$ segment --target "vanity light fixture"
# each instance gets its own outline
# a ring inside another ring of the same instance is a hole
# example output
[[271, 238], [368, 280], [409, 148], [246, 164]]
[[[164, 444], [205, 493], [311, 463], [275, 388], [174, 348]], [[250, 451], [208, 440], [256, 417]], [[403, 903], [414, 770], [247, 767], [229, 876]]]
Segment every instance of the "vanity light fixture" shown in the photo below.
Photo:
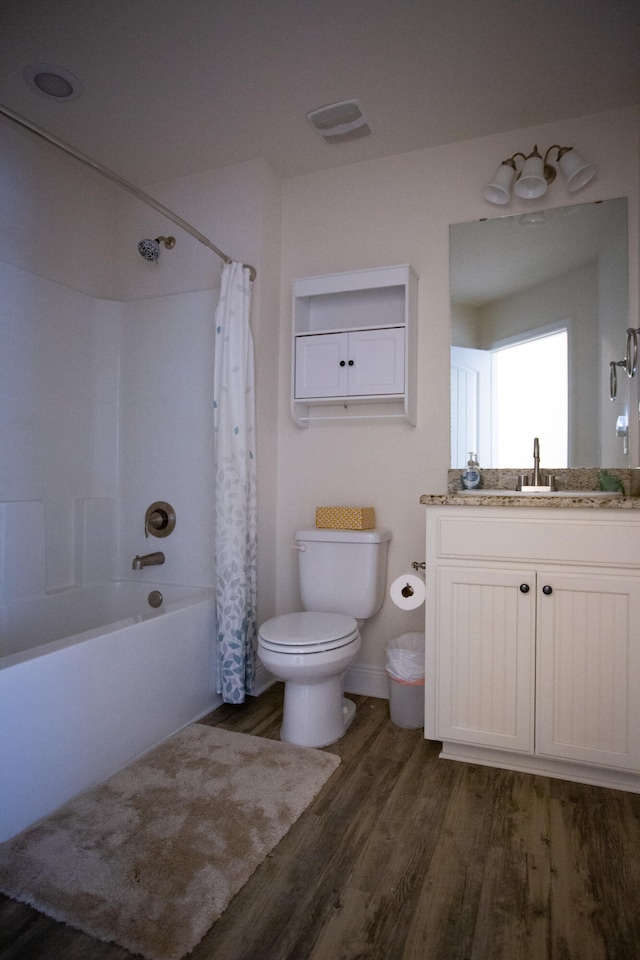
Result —
[[[536, 199], [545, 194], [548, 186], [556, 179], [557, 169], [548, 159], [552, 151], [558, 151], [555, 160], [566, 178], [566, 186], [569, 192], [575, 192], [590, 182], [596, 174], [596, 167], [583, 159], [573, 147], [554, 145], [548, 148], [543, 157], [538, 150], [537, 144], [528, 156], [518, 151], [500, 164], [490, 182], [483, 187], [482, 194], [485, 199], [494, 204], [501, 205], [509, 203], [511, 196], [511, 188], [521, 199]], [[522, 158], [523, 163], [519, 172], [516, 165], [516, 158]]]

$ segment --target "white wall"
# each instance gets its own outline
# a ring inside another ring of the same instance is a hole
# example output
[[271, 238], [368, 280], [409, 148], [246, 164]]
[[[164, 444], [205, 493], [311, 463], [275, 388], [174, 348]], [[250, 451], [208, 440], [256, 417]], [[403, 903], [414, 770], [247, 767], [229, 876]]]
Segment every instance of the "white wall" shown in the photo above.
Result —
[[111, 295], [112, 258], [115, 239], [115, 187], [74, 159], [3, 118], [0, 122], [0, 205], [2, 228], [0, 232], [0, 260], [94, 297], [103, 298]]
[[[394, 536], [389, 553], [388, 582], [410, 567], [412, 560], [424, 560], [424, 508], [419, 505], [420, 494], [445, 491], [449, 456], [449, 360], [448, 225], [503, 213], [483, 200], [479, 190], [501, 160], [518, 150], [555, 143], [572, 143], [599, 168], [598, 178], [576, 196], [576, 202], [627, 195], [630, 200], [631, 317], [638, 316], [638, 110], [627, 109], [353, 165], [292, 179], [284, 183], [278, 501], [278, 612], [299, 608], [294, 552], [288, 548], [294, 529], [313, 523], [316, 504], [375, 505], [380, 525], [391, 527]], [[363, 422], [315, 424], [304, 430], [293, 425], [289, 411], [291, 281], [297, 277], [400, 263], [411, 262], [419, 276], [418, 391], [418, 425]], [[381, 612], [366, 626], [360, 662], [380, 671], [384, 661], [384, 645], [390, 637], [423, 628], [423, 611], [400, 613], [387, 598]], [[559, 180], [549, 189], [547, 207], [564, 206], [571, 200]], [[526, 210], [525, 201], [512, 200], [509, 213]]]
[[[63, 587], [85, 576], [76, 545], [92, 543], [91, 511], [117, 495], [117, 368], [119, 344], [119, 306], [104, 300], [111, 288], [111, 251], [114, 233], [114, 192], [112, 186], [97, 182], [96, 175], [34, 137], [4, 122], [0, 142], [0, 208], [3, 214], [0, 235], [0, 281], [3, 293], [0, 303], [0, 447], [3, 451], [0, 490], [2, 506], [2, 594], [6, 600]], [[103, 554], [112, 557], [115, 543], [115, 510], [103, 532]]]

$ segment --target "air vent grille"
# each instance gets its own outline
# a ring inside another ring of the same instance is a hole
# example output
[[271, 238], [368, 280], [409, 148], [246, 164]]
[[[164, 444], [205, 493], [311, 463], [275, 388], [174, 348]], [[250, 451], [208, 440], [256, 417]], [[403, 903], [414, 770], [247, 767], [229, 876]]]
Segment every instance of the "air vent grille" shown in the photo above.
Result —
[[308, 113], [307, 118], [316, 132], [326, 143], [337, 144], [361, 138], [371, 133], [371, 128], [357, 100], [348, 100], [322, 107]]

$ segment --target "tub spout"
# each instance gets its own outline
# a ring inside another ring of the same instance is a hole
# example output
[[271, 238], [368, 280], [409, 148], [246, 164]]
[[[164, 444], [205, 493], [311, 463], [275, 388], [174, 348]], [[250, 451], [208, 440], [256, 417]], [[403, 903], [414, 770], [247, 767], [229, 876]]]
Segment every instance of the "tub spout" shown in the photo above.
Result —
[[163, 552], [160, 551], [141, 556], [137, 554], [132, 563], [132, 570], [139, 570], [151, 565], [162, 565], [165, 561], [165, 556]]

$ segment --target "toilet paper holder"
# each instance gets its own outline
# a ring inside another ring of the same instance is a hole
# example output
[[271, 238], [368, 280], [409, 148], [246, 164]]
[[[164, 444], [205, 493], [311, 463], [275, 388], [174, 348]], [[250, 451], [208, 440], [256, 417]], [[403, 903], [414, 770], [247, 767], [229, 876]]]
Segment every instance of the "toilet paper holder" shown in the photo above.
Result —
[[[401, 593], [403, 597], [408, 598], [414, 595], [414, 589], [409, 582], [402, 588]], [[426, 562], [413, 561], [411, 565], [413, 569], [417, 571], [422, 569], [426, 569]]]

